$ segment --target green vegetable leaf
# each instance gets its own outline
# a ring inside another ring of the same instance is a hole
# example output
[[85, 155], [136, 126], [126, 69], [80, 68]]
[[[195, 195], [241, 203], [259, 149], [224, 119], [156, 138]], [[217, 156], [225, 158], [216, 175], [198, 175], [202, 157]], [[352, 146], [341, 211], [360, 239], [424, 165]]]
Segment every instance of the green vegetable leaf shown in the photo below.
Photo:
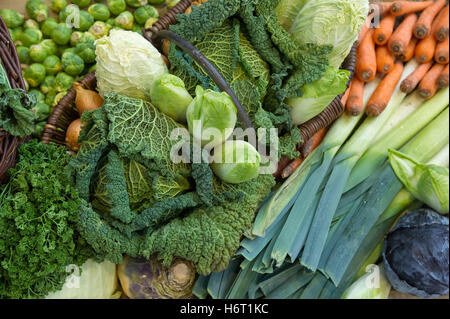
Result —
[[35, 129], [36, 114], [31, 110], [36, 103], [35, 96], [26, 94], [22, 89], [12, 89], [2, 65], [0, 63], [0, 128], [2, 128], [9, 133], [14, 136], [24, 137], [33, 133]]
[[449, 169], [445, 167], [434, 165], [432, 164], [428, 165], [420, 163], [409, 156], [400, 152], [393, 150], [389, 150], [389, 160], [392, 168], [399, 179], [410, 193], [419, 200], [423, 202], [437, 211], [442, 214], [448, 214], [449, 210]]
[[170, 158], [172, 147], [180, 140], [171, 140], [170, 136], [173, 131], [178, 128], [184, 128], [171, 118], [161, 113], [151, 104], [145, 101], [126, 97], [112, 93], [105, 96], [105, 102], [103, 106], [107, 114], [109, 125], [108, 141], [116, 145], [120, 155], [132, 158], [136, 155], [140, 154], [145, 159], [155, 164], [160, 170], [162, 174], [169, 177], [177, 174], [185, 176], [188, 170], [185, 164], [174, 164]]

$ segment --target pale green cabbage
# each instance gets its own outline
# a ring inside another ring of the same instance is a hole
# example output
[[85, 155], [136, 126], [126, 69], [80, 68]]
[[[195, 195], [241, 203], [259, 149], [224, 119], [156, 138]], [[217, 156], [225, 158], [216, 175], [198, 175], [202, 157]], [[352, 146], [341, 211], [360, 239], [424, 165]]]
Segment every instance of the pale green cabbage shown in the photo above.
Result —
[[374, 265], [369, 265], [367, 268], [368, 272], [357, 280], [348, 288], [346, 290], [342, 296], [342, 299], [388, 299], [389, 294], [391, 289], [391, 286], [386, 277], [382, 268], [382, 267]]
[[81, 267], [81, 275], [77, 270], [77, 266], [72, 268], [68, 265], [68, 269], [74, 272], [67, 277], [65, 284], [61, 290], [50, 294], [45, 299], [115, 299], [119, 298], [121, 294], [118, 290], [118, 281], [116, 269], [116, 265], [108, 261], [98, 263], [91, 259], [88, 259]]
[[405, 187], [413, 196], [438, 212], [442, 214], [449, 214], [449, 169], [445, 167], [432, 164], [423, 164], [418, 162], [412, 158], [398, 151], [390, 150], [389, 153], [389, 158], [391, 166], [399, 180], [403, 183]]
[[103, 95], [107, 93], [114, 92], [128, 97], [149, 100], [154, 81], [161, 75], [168, 72], [167, 67], [161, 55], [153, 45], [143, 37], [136, 32], [120, 30], [112, 30], [108, 36], [100, 38], [95, 42], [96, 48], [96, 60], [97, 64], [96, 71], [97, 82], [100, 94]]
[[235, 184], [246, 182], [257, 177], [258, 178], [261, 159], [260, 155], [254, 147], [248, 142], [240, 140], [229, 140], [224, 143], [214, 148], [214, 154], [212, 158], [212, 162], [211, 167], [216, 176], [217, 176], [222, 180], [228, 183]]
[[367, 17], [369, 10], [369, 0], [281, 0], [277, 8], [277, 14], [281, 24], [293, 37], [300, 44], [312, 43], [320, 45], [332, 45], [333, 49], [329, 56], [330, 65], [336, 68], [340, 67], [343, 61], [349, 53], [351, 48], [357, 37]]
[[322, 78], [312, 83], [302, 86], [303, 94], [301, 98], [289, 99], [285, 102], [292, 107], [291, 114], [294, 124], [299, 125], [304, 123], [311, 119], [323, 111], [334, 99], [338, 95], [344, 92], [347, 87], [346, 85], [349, 79], [350, 73], [345, 70], [338, 70], [330, 66], [322, 77]]

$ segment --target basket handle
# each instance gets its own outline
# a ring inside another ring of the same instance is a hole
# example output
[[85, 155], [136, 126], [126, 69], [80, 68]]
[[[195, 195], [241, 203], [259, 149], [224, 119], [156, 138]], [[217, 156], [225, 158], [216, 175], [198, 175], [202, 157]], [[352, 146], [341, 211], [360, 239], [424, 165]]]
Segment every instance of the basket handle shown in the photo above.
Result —
[[219, 88], [222, 91], [226, 92], [231, 98], [237, 109], [238, 116], [245, 129], [254, 127], [247, 113], [239, 101], [237, 97], [227, 82], [215, 67], [198, 49], [189, 42], [173, 32], [166, 30], [162, 30], [152, 34], [152, 39], [157, 40], [163, 38], [168, 40], [174, 43], [193, 58], [205, 71], [213, 80]]

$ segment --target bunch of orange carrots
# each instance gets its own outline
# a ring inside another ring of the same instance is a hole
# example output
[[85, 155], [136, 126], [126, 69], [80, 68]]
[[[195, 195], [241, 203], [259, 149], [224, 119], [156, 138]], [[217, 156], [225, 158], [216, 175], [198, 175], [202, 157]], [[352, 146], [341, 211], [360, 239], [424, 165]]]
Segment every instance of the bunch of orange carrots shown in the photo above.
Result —
[[[414, 58], [420, 63], [419, 67], [401, 83], [400, 89], [406, 93], [410, 93], [416, 89], [426, 99], [432, 98], [438, 89], [449, 85], [449, 6], [445, 0], [435, 0], [418, 2], [406, 1], [383, 2], [375, 4], [359, 37], [359, 45], [357, 53], [356, 73], [347, 92], [346, 110], [348, 114], [357, 116], [364, 110], [363, 99], [363, 91], [365, 84], [373, 80], [377, 75], [383, 79], [367, 103], [365, 111], [368, 117], [379, 116], [387, 106], [392, 95], [402, 76], [404, 63]], [[377, 26], [371, 27], [374, 18], [380, 18]]]

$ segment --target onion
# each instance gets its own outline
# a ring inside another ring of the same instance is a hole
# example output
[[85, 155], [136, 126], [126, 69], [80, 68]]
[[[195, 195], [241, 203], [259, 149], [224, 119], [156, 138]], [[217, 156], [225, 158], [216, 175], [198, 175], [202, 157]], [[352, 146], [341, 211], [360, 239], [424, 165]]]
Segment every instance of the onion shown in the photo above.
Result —
[[82, 125], [80, 119], [75, 119], [69, 126], [66, 132], [66, 140], [65, 138], [66, 145], [69, 149], [75, 152], [77, 152], [78, 151], [80, 147], [80, 143], [78, 143], [78, 140], [80, 133]]
[[84, 111], [91, 111], [99, 108], [103, 105], [104, 101], [102, 97], [98, 93], [94, 91], [85, 89], [77, 82], [75, 82], [74, 85], [76, 92], [75, 105], [80, 115], [81, 116]]

